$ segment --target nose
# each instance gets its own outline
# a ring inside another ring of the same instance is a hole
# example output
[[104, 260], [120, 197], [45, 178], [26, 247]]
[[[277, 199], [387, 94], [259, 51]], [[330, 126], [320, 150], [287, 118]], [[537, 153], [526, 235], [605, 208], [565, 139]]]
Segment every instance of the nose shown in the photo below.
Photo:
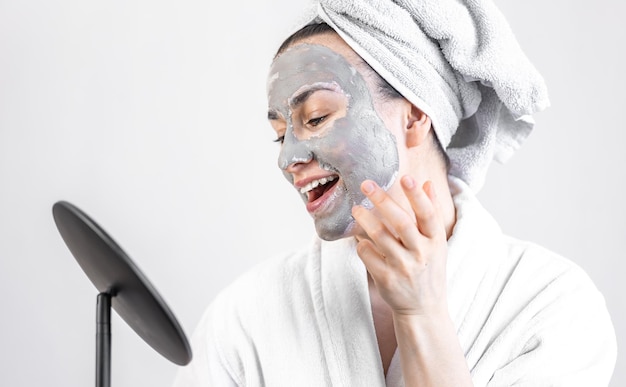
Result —
[[300, 141], [294, 136], [293, 132], [289, 131], [285, 135], [283, 143], [279, 154], [278, 163], [279, 168], [284, 171], [290, 172], [295, 169], [300, 165], [306, 164], [313, 160], [314, 156], [310, 148], [308, 141]]

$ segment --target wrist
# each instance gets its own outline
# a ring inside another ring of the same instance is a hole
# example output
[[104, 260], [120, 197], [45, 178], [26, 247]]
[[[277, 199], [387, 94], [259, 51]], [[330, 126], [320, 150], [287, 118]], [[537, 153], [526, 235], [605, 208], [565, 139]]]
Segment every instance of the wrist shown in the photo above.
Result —
[[392, 312], [394, 319], [411, 320], [420, 320], [427, 321], [432, 320], [439, 321], [443, 319], [450, 318], [448, 307], [446, 303], [438, 304], [431, 307], [423, 307], [418, 310], [408, 309], [403, 309], [399, 310], [395, 309], [392, 309]]
[[449, 326], [453, 324], [452, 320], [446, 307], [442, 309], [433, 310], [426, 313], [408, 313], [401, 311], [393, 311], [392, 314], [394, 325], [396, 325], [396, 329], [404, 326], [407, 327], [422, 327], [424, 328]]

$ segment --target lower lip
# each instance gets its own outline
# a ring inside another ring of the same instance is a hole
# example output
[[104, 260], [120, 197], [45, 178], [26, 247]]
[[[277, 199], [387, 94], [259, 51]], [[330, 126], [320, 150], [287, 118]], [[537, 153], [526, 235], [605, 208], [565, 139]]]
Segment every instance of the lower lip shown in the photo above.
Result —
[[307, 211], [312, 214], [314, 213], [323, 211], [331, 202], [331, 198], [334, 192], [339, 184], [338, 180], [329, 190], [325, 191], [323, 195], [312, 202], [308, 202], [306, 205]]

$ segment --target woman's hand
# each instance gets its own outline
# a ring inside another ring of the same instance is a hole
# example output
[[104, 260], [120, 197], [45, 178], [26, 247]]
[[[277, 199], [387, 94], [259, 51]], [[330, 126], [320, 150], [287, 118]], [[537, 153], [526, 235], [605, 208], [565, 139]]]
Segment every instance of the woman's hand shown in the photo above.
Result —
[[372, 210], [368, 210], [361, 206], [355, 206], [352, 211], [354, 218], [367, 235], [367, 238], [357, 236], [358, 241], [357, 251], [382, 297], [391, 307], [395, 315], [432, 317], [437, 316], [448, 316], [446, 297], [446, 273], [447, 237], [440, 207], [432, 183], [428, 181], [422, 187], [418, 187], [412, 177], [404, 176], [401, 180], [401, 185], [411, 207], [410, 212], [404, 209], [373, 181], [367, 180], [362, 183], [361, 189], [374, 206]]
[[367, 236], [359, 238], [357, 250], [380, 294], [393, 310], [394, 329], [402, 367], [403, 377], [406, 386], [420, 386], [457, 387], [472, 386], [471, 376], [453, 323], [448, 312], [446, 296], [446, 284], [447, 236], [441, 208], [430, 181], [419, 188], [412, 177], [404, 176], [401, 180], [401, 185], [410, 205], [410, 210], [404, 208], [372, 181], [362, 182], [361, 189], [374, 206], [371, 210], [355, 205], [352, 214]]

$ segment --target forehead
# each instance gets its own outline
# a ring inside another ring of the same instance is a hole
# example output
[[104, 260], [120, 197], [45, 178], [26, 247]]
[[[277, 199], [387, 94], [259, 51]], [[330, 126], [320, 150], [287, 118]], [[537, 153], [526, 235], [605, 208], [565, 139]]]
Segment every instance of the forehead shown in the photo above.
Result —
[[349, 94], [353, 92], [363, 92], [364, 82], [357, 65], [361, 61], [357, 54], [336, 34], [325, 34], [302, 40], [281, 53], [273, 62], [269, 74], [267, 88], [270, 105], [276, 106], [278, 104], [283, 103], [302, 87], [317, 84], [336, 84], [345, 92]]
[[331, 50], [343, 56], [349, 63], [354, 64], [361, 58], [358, 55], [337, 33], [331, 32], [314, 35], [297, 41], [288, 48], [292, 48], [301, 44], [318, 45], [325, 46]]
[[351, 65], [340, 55], [327, 47], [322, 45], [304, 44], [300, 44], [287, 50], [273, 62], [270, 72], [268, 83], [269, 92], [271, 93], [278, 88], [285, 88], [289, 89], [311, 81], [321, 82], [325, 82], [337, 81], [341, 83], [349, 83], [356, 74], [356, 68]]

